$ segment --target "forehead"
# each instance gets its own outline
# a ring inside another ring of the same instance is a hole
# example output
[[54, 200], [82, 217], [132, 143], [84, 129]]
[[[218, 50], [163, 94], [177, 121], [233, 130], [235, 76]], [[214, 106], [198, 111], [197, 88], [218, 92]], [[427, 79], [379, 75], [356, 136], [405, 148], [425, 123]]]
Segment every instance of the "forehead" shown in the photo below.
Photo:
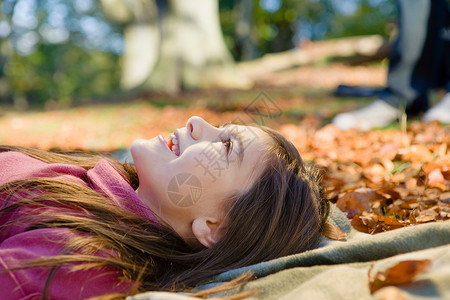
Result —
[[226, 127], [225, 131], [234, 135], [239, 138], [242, 143], [244, 150], [249, 147], [254, 147], [262, 143], [267, 143], [270, 138], [267, 133], [258, 127], [242, 125], [227, 124], [222, 127]]

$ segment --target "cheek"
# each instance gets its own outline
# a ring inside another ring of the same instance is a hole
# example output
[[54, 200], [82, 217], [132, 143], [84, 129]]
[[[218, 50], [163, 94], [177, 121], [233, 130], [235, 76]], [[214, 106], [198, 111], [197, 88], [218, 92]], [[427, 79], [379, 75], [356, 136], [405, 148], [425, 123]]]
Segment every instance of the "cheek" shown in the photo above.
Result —
[[198, 162], [200, 156], [199, 153], [200, 151], [196, 148], [200, 148], [200, 145], [194, 145], [196, 146], [191, 146], [186, 149], [185, 150], [180, 157], [177, 158], [172, 161], [168, 163], [168, 169], [174, 172], [184, 172], [188, 171], [192, 172], [196, 170], [197, 160]]

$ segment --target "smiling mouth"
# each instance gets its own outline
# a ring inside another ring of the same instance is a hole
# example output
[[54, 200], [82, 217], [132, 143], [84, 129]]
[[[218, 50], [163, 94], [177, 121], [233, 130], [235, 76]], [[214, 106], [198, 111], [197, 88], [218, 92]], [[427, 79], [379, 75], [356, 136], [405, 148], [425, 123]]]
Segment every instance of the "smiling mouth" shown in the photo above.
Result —
[[168, 146], [171, 151], [177, 156], [181, 155], [180, 154], [180, 151], [179, 142], [175, 134], [173, 133], [172, 132], [166, 140]]

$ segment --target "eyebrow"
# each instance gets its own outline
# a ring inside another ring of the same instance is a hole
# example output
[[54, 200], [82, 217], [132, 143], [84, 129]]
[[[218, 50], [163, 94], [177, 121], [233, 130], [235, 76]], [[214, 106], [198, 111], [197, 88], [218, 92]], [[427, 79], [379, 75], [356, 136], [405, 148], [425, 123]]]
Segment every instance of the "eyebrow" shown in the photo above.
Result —
[[[244, 150], [243, 139], [242, 135], [238, 130], [237, 132], [232, 130], [230, 130], [229, 133], [232, 138], [237, 141], [239, 150], [238, 148], [237, 152], [239, 160], [239, 166], [240, 166], [243, 160], [244, 154]], [[223, 124], [218, 128], [225, 128], [233, 124], [231, 122], [227, 122]]]

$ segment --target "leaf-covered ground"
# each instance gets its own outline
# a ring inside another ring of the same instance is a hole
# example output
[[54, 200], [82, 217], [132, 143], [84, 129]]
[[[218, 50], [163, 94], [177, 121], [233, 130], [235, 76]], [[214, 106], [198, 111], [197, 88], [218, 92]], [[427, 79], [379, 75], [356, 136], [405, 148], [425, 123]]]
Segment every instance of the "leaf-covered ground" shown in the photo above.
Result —
[[449, 220], [450, 216], [450, 157], [448, 149], [450, 142], [450, 130], [436, 123], [424, 124], [416, 122], [410, 125], [407, 131], [393, 130], [382, 130], [366, 132], [349, 131], [343, 132], [330, 125], [320, 128], [310, 135], [292, 126], [284, 126], [281, 131], [292, 138], [303, 149], [304, 157], [314, 161], [326, 170], [324, 183], [327, 188], [329, 199], [345, 212], [355, 228], [363, 232], [376, 233], [422, 223]]
[[380, 86], [384, 84], [386, 72], [384, 65], [353, 67], [338, 64], [329, 66], [305, 67], [263, 76], [252, 91], [212, 91], [197, 93], [189, 93], [173, 97], [152, 94], [114, 103], [92, 104], [63, 110], [18, 112], [0, 107], [0, 144], [10, 144], [48, 149], [57, 148], [67, 150], [78, 149], [104, 151], [127, 148], [135, 138], [150, 138], [160, 134], [166, 135], [178, 127], [184, 126], [188, 118], [193, 115], [201, 116], [214, 125], [219, 125], [227, 121], [248, 124], [255, 122], [277, 129], [290, 139], [297, 147], [305, 160], [313, 161], [324, 170], [324, 181], [329, 199], [345, 212], [355, 228], [364, 232], [375, 233], [422, 223], [446, 221], [450, 219], [450, 127], [434, 123], [425, 124], [417, 120], [411, 120], [405, 125], [393, 124], [390, 128], [365, 132], [353, 131], [342, 132], [328, 123], [337, 112], [360, 107], [372, 99], [336, 98], [331, 93], [338, 84], [347, 84]]

